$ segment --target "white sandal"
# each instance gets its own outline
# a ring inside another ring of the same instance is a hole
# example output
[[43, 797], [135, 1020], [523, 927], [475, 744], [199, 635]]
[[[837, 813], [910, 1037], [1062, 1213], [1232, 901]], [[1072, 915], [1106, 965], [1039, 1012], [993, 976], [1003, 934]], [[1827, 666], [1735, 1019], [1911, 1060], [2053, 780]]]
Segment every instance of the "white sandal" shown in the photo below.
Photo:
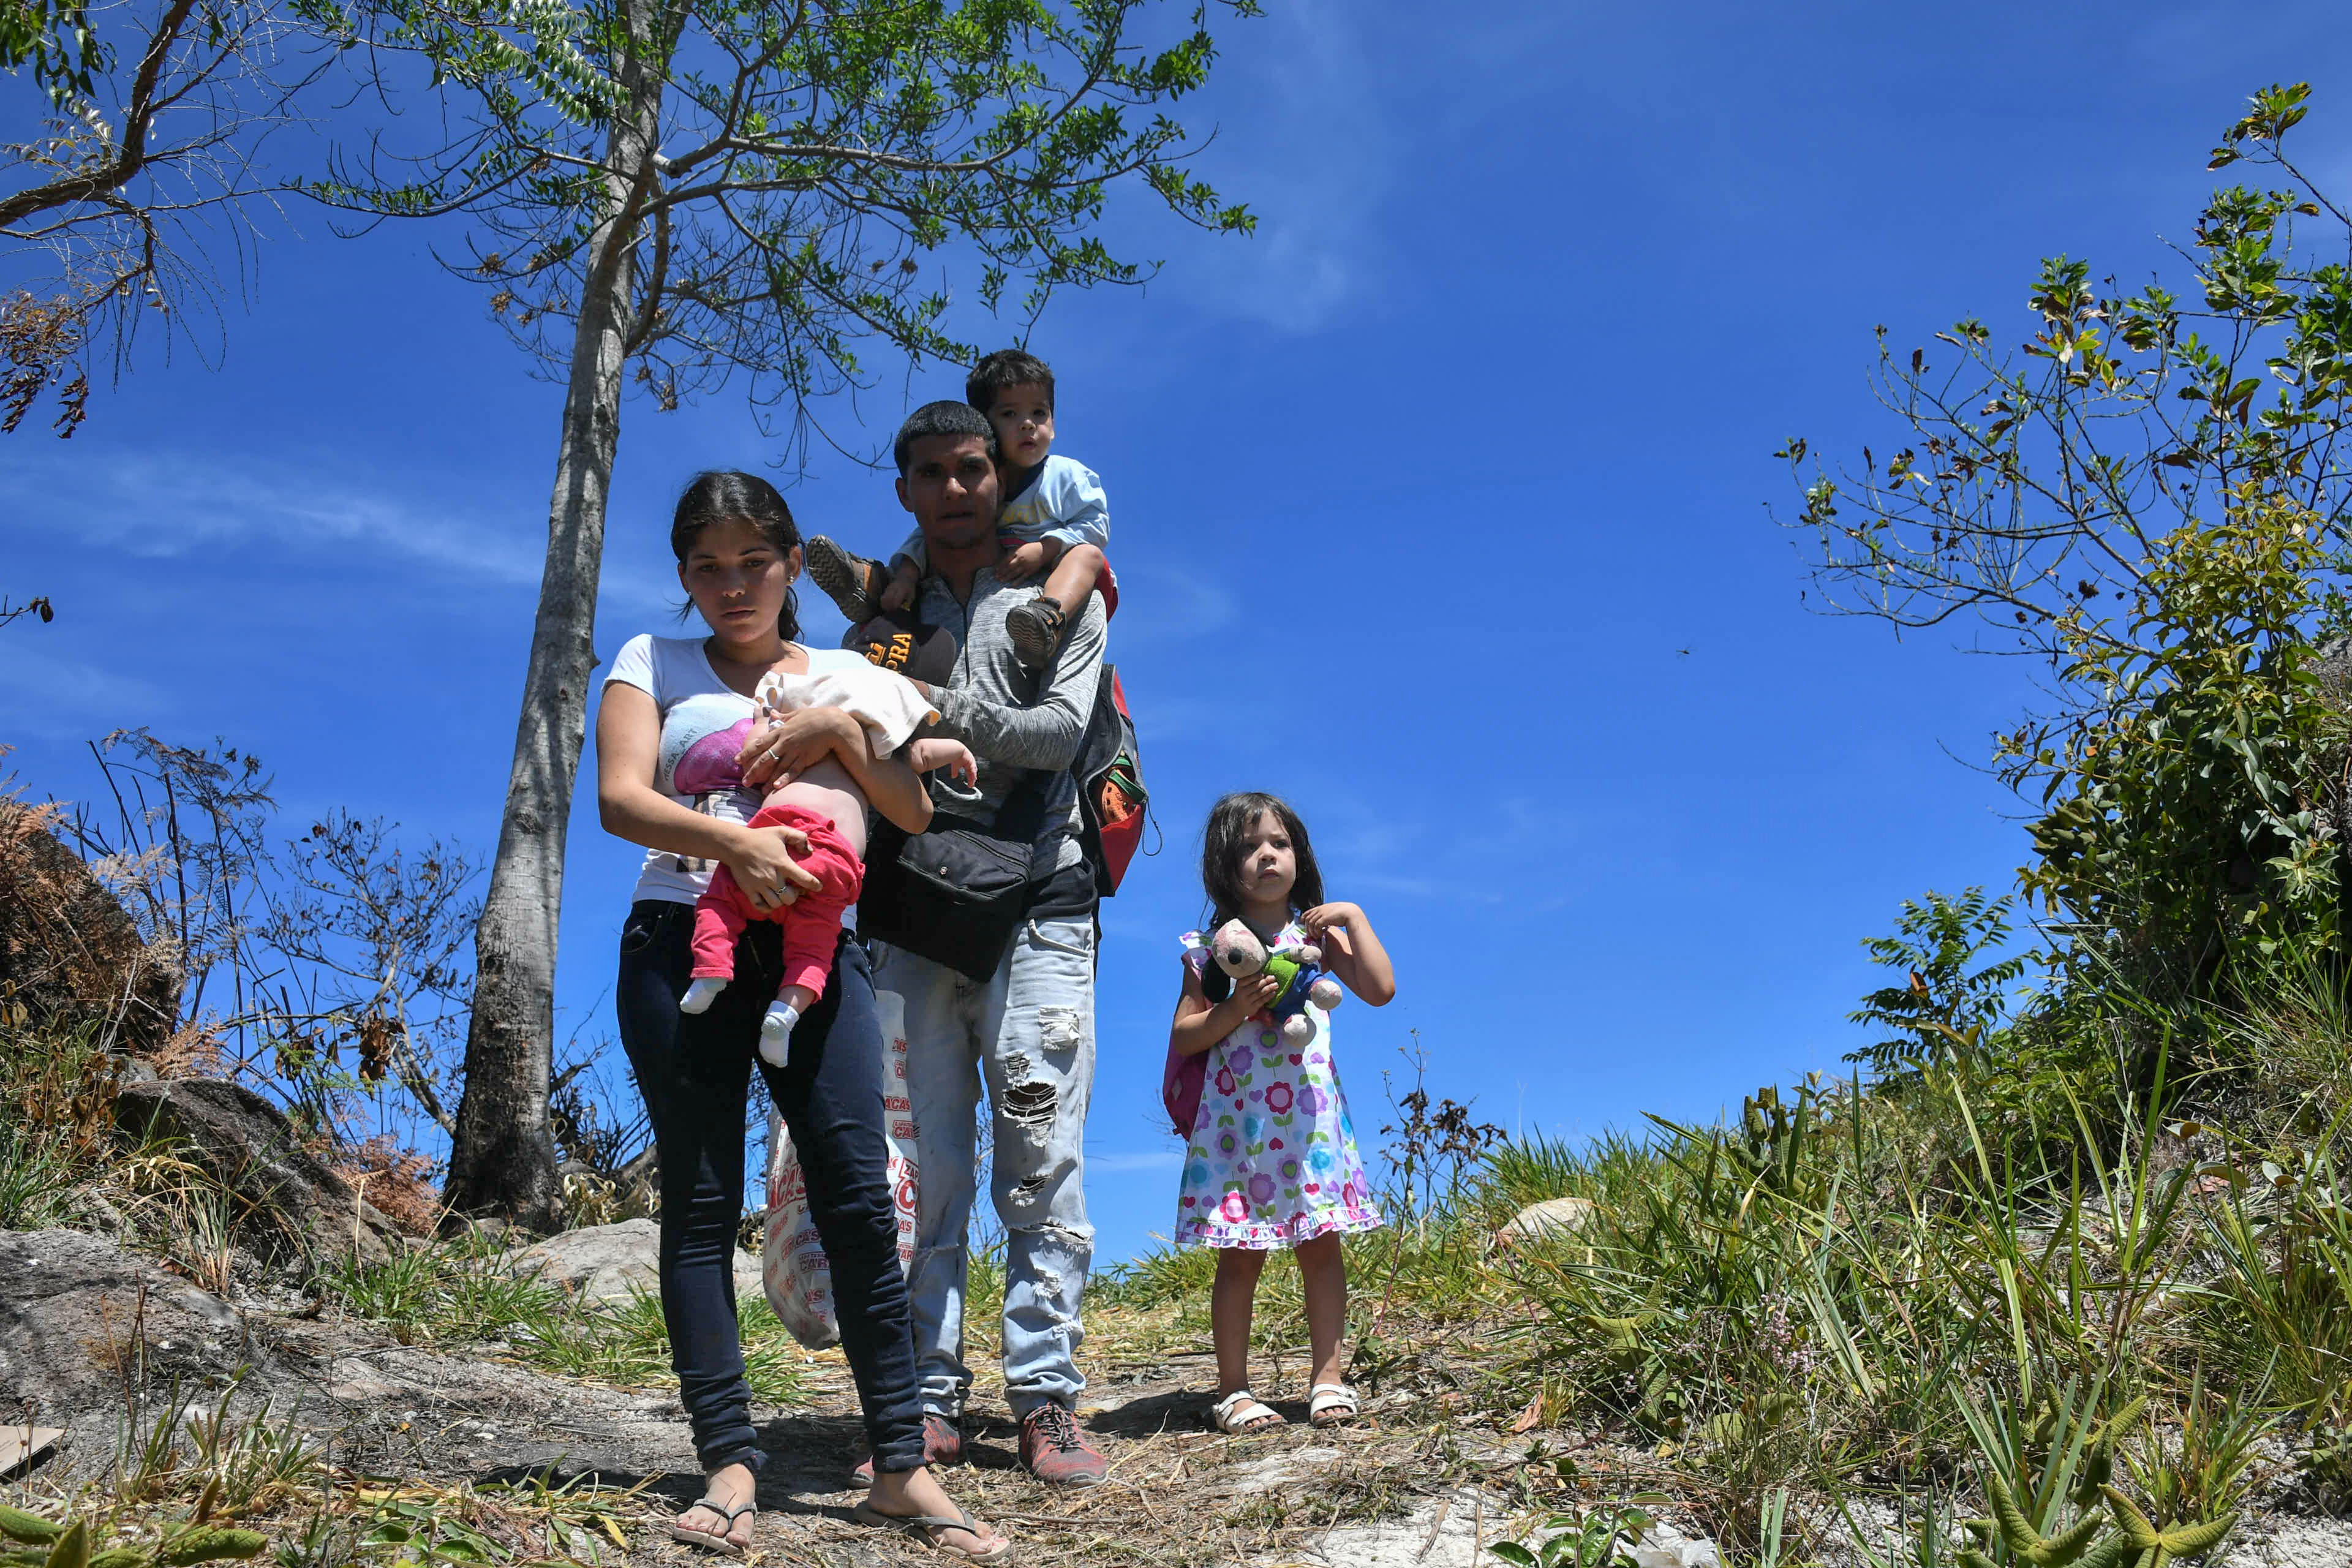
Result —
[[1220, 1431], [1232, 1436], [1286, 1424], [1281, 1415], [1258, 1400], [1248, 1388], [1234, 1391], [1217, 1400], [1212, 1407], [1213, 1419]]
[[1360, 1401], [1354, 1390], [1347, 1385], [1339, 1384], [1318, 1384], [1310, 1390], [1309, 1416], [1311, 1425], [1320, 1427], [1339, 1425], [1354, 1418], [1360, 1414]]

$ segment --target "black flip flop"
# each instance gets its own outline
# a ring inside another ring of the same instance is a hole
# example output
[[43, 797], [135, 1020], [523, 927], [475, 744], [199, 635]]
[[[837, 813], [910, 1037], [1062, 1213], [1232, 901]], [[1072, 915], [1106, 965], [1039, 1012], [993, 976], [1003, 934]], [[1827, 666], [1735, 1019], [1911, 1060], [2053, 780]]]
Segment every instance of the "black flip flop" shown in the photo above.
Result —
[[[745, 1556], [749, 1545], [739, 1543], [730, 1538], [734, 1524], [743, 1514], [758, 1515], [757, 1503], [749, 1502], [731, 1510], [713, 1498], [705, 1496], [680, 1511], [678, 1515], [667, 1522], [666, 1528], [672, 1538], [685, 1543], [734, 1557]], [[723, 1516], [727, 1521], [727, 1532], [715, 1532], [688, 1526], [681, 1522], [685, 1515], [698, 1508]]]
[[961, 1531], [977, 1538], [980, 1534], [979, 1525], [959, 1505], [953, 1517], [927, 1515], [899, 1516], [884, 1513], [862, 1500], [853, 1508], [853, 1517], [865, 1524], [895, 1530], [913, 1536], [928, 1546], [946, 1555], [975, 1563], [1011, 1563], [1015, 1550], [1011, 1539], [999, 1535], [993, 1551], [979, 1552], [941, 1541], [940, 1534], [947, 1531]]

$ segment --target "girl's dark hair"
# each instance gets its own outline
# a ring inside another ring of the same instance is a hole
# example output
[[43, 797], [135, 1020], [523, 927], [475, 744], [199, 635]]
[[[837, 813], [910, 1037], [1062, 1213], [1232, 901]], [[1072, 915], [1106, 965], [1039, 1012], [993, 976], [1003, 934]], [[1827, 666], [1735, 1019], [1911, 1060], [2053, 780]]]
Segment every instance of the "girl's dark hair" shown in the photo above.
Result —
[[1212, 911], [1210, 930], [1241, 914], [1238, 868], [1244, 839], [1253, 821], [1262, 813], [1272, 813], [1291, 842], [1297, 869], [1289, 899], [1295, 911], [1308, 909], [1325, 902], [1322, 879], [1306, 827], [1293, 808], [1278, 796], [1262, 792], [1237, 792], [1222, 796], [1212, 808], [1202, 842], [1202, 876]]
[[[802, 537], [783, 497], [766, 479], [738, 471], [709, 471], [697, 475], [688, 485], [675, 509], [669, 539], [675, 557], [683, 564], [695, 541], [705, 528], [718, 522], [739, 521], [751, 524], [780, 554], [802, 545]], [[788, 586], [777, 626], [781, 636], [788, 641], [798, 639], [796, 595]], [[691, 601], [678, 608], [679, 619], [684, 620], [692, 608]]]

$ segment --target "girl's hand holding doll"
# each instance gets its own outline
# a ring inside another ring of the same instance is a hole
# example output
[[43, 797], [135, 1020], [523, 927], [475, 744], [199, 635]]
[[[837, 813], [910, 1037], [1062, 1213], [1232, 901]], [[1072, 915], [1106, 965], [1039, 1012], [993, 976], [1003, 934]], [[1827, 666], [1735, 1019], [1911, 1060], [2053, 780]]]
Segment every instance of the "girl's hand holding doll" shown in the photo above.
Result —
[[1261, 973], [1234, 982], [1233, 994], [1220, 1006], [1226, 1010], [1230, 1020], [1226, 1031], [1271, 1006], [1284, 988], [1284, 982], [1269, 972]]
[[1372, 1006], [1383, 1005], [1395, 995], [1394, 973], [1387, 953], [1360, 907], [1353, 903], [1334, 901], [1318, 904], [1303, 911], [1298, 918], [1307, 936], [1323, 949], [1324, 966], [1361, 999]]
[[1347, 930], [1364, 920], [1363, 910], [1356, 904], [1341, 901], [1333, 901], [1318, 904], [1303, 911], [1298, 918], [1308, 937], [1319, 944], [1326, 931], [1335, 926]]
[[1211, 1004], [1203, 993], [1200, 974], [1188, 971], [1171, 1032], [1171, 1043], [1180, 1054], [1189, 1056], [1203, 1053], [1234, 1032], [1250, 1016], [1269, 1007], [1281, 992], [1282, 983], [1270, 973], [1264, 973], [1234, 982], [1232, 994], [1223, 1002]]

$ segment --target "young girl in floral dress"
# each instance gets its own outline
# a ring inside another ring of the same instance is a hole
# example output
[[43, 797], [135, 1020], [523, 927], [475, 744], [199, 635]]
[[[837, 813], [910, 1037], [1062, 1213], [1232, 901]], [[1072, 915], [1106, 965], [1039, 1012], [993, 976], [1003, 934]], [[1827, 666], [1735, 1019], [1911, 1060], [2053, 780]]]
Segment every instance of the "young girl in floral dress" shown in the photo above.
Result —
[[[1234, 981], [1211, 961], [1206, 931], [1184, 935], [1184, 977], [1171, 1031], [1171, 1046], [1181, 1054], [1211, 1053], [1182, 1173], [1176, 1238], [1220, 1249], [1211, 1310], [1220, 1383], [1213, 1415], [1221, 1430], [1236, 1433], [1280, 1424], [1284, 1418], [1250, 1393], [1247, 1368], [1254, 1294], [1269, 1251], [1286, 1245], [1295, 1249], [1303, 1283], [1312, 1355], [1309, 1418], [1320, 1427], [1357, 1415], [1358, 1396], [1341, 1381], [1340, 1345], [1347, 1307], [1342, 1236], [1379, 1226], [1331, 1055], [1329, 1016], [1310, 1005], [1314, 1037], [1299, 1050], [1286, 1043], [1265, 1011], [1283, 987], [1268, 974]], [[1212, 913], [1207, 933], [1238, 917], [1271, 949], [1286, 939], [1319, 944], [1328, 971], [1370, 1005], [1385, 1005], [1396, 991], [1391, 962], [1362, 910], [1351, 903], [1324, 901], [1321, 878], [1302, 821], [1276, 796], [1254, 792], [1226, 795], [1213, 809], [1203, 840], [1202, 878]]]

